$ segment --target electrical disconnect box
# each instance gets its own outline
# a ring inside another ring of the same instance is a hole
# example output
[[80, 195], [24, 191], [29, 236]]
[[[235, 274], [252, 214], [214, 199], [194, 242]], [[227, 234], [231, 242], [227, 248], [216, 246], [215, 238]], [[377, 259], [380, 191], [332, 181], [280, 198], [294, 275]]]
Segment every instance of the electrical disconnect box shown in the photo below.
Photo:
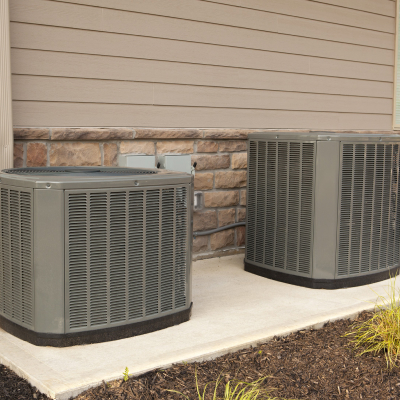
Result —
[[130, 154], [126, 155], [120, 155], [118, 161], [119, 166], [123, 167], [136, 168], [155, 168], [156, 163], [155, 162], [155, 156], [153, 155], [143, 155]]
[[188, 173], [192, 173], [191, 156], [189, 155], [176, 154], [174, 155], [164, 155], [158, 156], [158, 161], [160, 164], [160, 168], [173, 171]]

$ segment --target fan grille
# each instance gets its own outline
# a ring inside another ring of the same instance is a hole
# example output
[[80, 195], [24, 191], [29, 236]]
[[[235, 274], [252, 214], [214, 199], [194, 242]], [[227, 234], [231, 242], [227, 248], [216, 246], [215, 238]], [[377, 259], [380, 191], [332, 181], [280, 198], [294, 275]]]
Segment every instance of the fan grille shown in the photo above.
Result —
[[33, 290], [33, 264], [32, 259], [33, 253], [32, 222], [32, 193], [29, 191], [20, 190], [16, 188], [12, 189], [1, 187], [0, 192], [0, 305], [0, 314], [17, 323], [31, 329], [33, 328], [33, 305], [34, 301]]
[[188, 305], [188, 248], [189, 210], [188, 187], [164, 187], [139, 190], [118, 190], [66, 191], [67, 215], [67, 255], [68, 281], [66, 289], [68, 295], [67, 308], [69, 315], [68, 331], [95, 329], [132, 322], [160, 314], [173, 312]]
[[303, 275], [311, 276], [312, 250], [312, 218], [314, 175], [315, 143], [288, 141], [260, 141], [250, 141], [249, 152], [248, 207], [246, 259], [279, 270], [293, 271]]
[[400, 226], [398, 219], [400, 204], [398, 200], [400, 187], [399, 182], [399, 170], [400, 146], [396, 144], [346, 144], [342, 144], [341, 195], [339, 229], [339, 241], [337, 272], [340, 277], [350, 276], [390, 268], [399, 264], [400, 234]]

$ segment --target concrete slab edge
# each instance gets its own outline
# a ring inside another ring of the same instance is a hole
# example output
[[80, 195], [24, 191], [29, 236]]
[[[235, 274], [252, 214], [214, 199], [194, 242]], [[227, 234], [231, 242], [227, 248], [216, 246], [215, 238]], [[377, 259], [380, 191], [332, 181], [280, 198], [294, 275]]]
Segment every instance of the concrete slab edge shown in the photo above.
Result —
[[[212, 360], [218, 357], [264, 343], [269, 341], [276, 337], [284, 337], [299, 331], [313, 329], [321, 329], [326, 323], [344, 319], [355, 319], [361, 312], [374, 310], [374, 304], [366, 304], [370, 302], [366, 301], [350, 307], [342, 308], [336, 313], [332, 315], [332, 313], [318, 314], [314, 316], [305, 324], [294, 324], [288, 327], [283, 331], [280, 329], [276, 329], [276, 332], [269, 332], [266, 336], [261, 334], [255, 335], [249, 340], [243, 341], [243, 336], [238, 337], [235, 341], [240, 343], [228, 346], [221, 349], [203, 354], [199, 353], [190, 357], [181, 359], [173, 362], [156, 365], [146, 369], [134, 371], [130, 371], [130, 376], [133, 377], [139, 376], [154, 370], [170, 368], [173, 364], [200, 362]], [[91, 388], [98, 386], [104, 381], [101, 380], [72, 389], [56, 393], [53, 396], [47, 395], [58, 400], [67, 400]], [[103, 379], [107, 382], [122, 378], [122, 370], [120, 374]]]
[[45, 394], [51, 398], [56, 399], [57, 394], [48, 387], [41, 382], [19, 367], [5, 356], [0, 355], [0, 363], [2, 364], [14, 372], [19, 376], [25, 379], [33, 386], [37, 388], [40, 392]]

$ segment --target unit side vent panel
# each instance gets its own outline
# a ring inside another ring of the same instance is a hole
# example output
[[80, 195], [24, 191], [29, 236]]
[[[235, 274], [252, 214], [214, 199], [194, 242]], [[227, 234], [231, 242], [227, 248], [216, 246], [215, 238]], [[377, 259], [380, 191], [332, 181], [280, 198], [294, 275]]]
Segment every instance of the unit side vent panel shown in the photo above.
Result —
[[315, 152], [315, 143], [304, 142], [274, 141], [249, 141], [249, 160], [247, 235], [246, 239], [247, 247], [246, 259], [280, 270], [286, 270], [309, 276], [311, 275], [312, 253], [312, 222]]
[[14, 189], [9, 189], [2, 187], [0, 191], [0, 232], [1, 236], [0, 247], [0, 314], [9, 319], [28, 328], [33, 329], [33, 304], [34, 300], [33, 291], [33, 270], [32, 207], [32, 193], [26, 191]]
[[67, 195], [68, 253], [67, 314], [69, 314], [69, 330], [88, 329], [97, 329], [121, 324], [168, 312], [187, 306], [188, 230], [188, 192], [186, 187], [168, 187], [160, 189], [136, 190], [116, 190], [77, 192], [69, 191]]
[[[80, 193], [69, 196], [68, 209], [69, 209], [68, 218], [68, 252], [69, 266], [68, 271], [69, 293], [69, 312], [70, 328], [76, 328], [89, 325], [90, 307], [90, 272], [90, 267], [89, 263], [90, 259], [89, 232], [90, 226], [88, 212], [90, 208], [89, 199], [86, 193]], [[93, 310], [93, 321], [97, 318], [103, 318]], [[96, 293], [93, 293], [92, 298], [96, 298]], [[96, 301], [100, 302], [98, 296]], [[91, 280], [95, 280], [93, 276]], [[101, 264], [98, 268], [101, 269]]]
[[399, 264], [400, 229], [397, 217], [400, 205], [398, 201], [399, 191], [399, 144], [361, 144], [344, 143], [341, 148], [342, 154], [341, 187], [337, 269], [338, 276], [343, 277], [381, 270], [393, 267]]
[[145, 231], [146, 245], [145, 292], [145, 311], [146, 315], [151, 315], [159, 313], [159, 299], [160, 281], [159, 277], [160, 273], [160, 223], [160, 190], [149, 190], [146, 194], [146, 227]]
[[[184, 188], [176, 188], [175, 211], [176, 214], [174, 227], [175, 231], [175, 241], [176, 239], [174, 258], [175, 265], [174, 284], [174, 288], [175, 294], [174, 299], [176, 308], [183, 307], [187, 301], [187, 297], [186, 294], [188, 289], [187, 287], [186, 270], [187, 268], [186, 263], [187, 243], [186, 234], [189, 222], [187, 217], [188, 215], [186, 211], [189, 206], [187, 188], [183, 187]], [[163, 233], [167, 235], [167, 232]]]

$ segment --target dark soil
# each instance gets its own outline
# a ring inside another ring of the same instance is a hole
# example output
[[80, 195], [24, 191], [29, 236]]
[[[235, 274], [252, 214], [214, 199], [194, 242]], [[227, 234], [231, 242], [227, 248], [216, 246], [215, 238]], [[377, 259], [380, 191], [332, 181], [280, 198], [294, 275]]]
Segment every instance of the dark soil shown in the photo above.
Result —
[[[184, 397], [165, 390], [170, 389], [182, 392], [192, 400], [198, 399], [195, 382], [196, 369], [201, 390], [207, 382], [215, 381], [221, 373], [225, 382], [231, 379], [238, 379], [250, 382], [264, 376], [269, 376], [264, 382], [265, 387], [275, 389], [270, 392], [272, 396], [289, 399], [327, 400], [332, 399], [373, 399], [379, 400], [400, 399], [400, 370], [397, 368], [391, 371], [387, 369], [384, 355], [364, 355], [358, 358], [349, 344], [349, 338], [343, 336], [349, 329], [352, 321], [342, 320], [327, 325], [319, 330], [300, 331], [285, 338], [276, 339], [257, 347], [222, 356], [215, 360], [191, 364], [180, 364], [166, 370], [154, 371], [140, 377], [106, 383], [81, 394], [75, 400], [176, 400]], [[0, 386], [0, 399], [48, 399], [33, 390], [31, 386], [2, 366]], [[357, 320], [364, 320], [372, 315], [364, 312]]]

